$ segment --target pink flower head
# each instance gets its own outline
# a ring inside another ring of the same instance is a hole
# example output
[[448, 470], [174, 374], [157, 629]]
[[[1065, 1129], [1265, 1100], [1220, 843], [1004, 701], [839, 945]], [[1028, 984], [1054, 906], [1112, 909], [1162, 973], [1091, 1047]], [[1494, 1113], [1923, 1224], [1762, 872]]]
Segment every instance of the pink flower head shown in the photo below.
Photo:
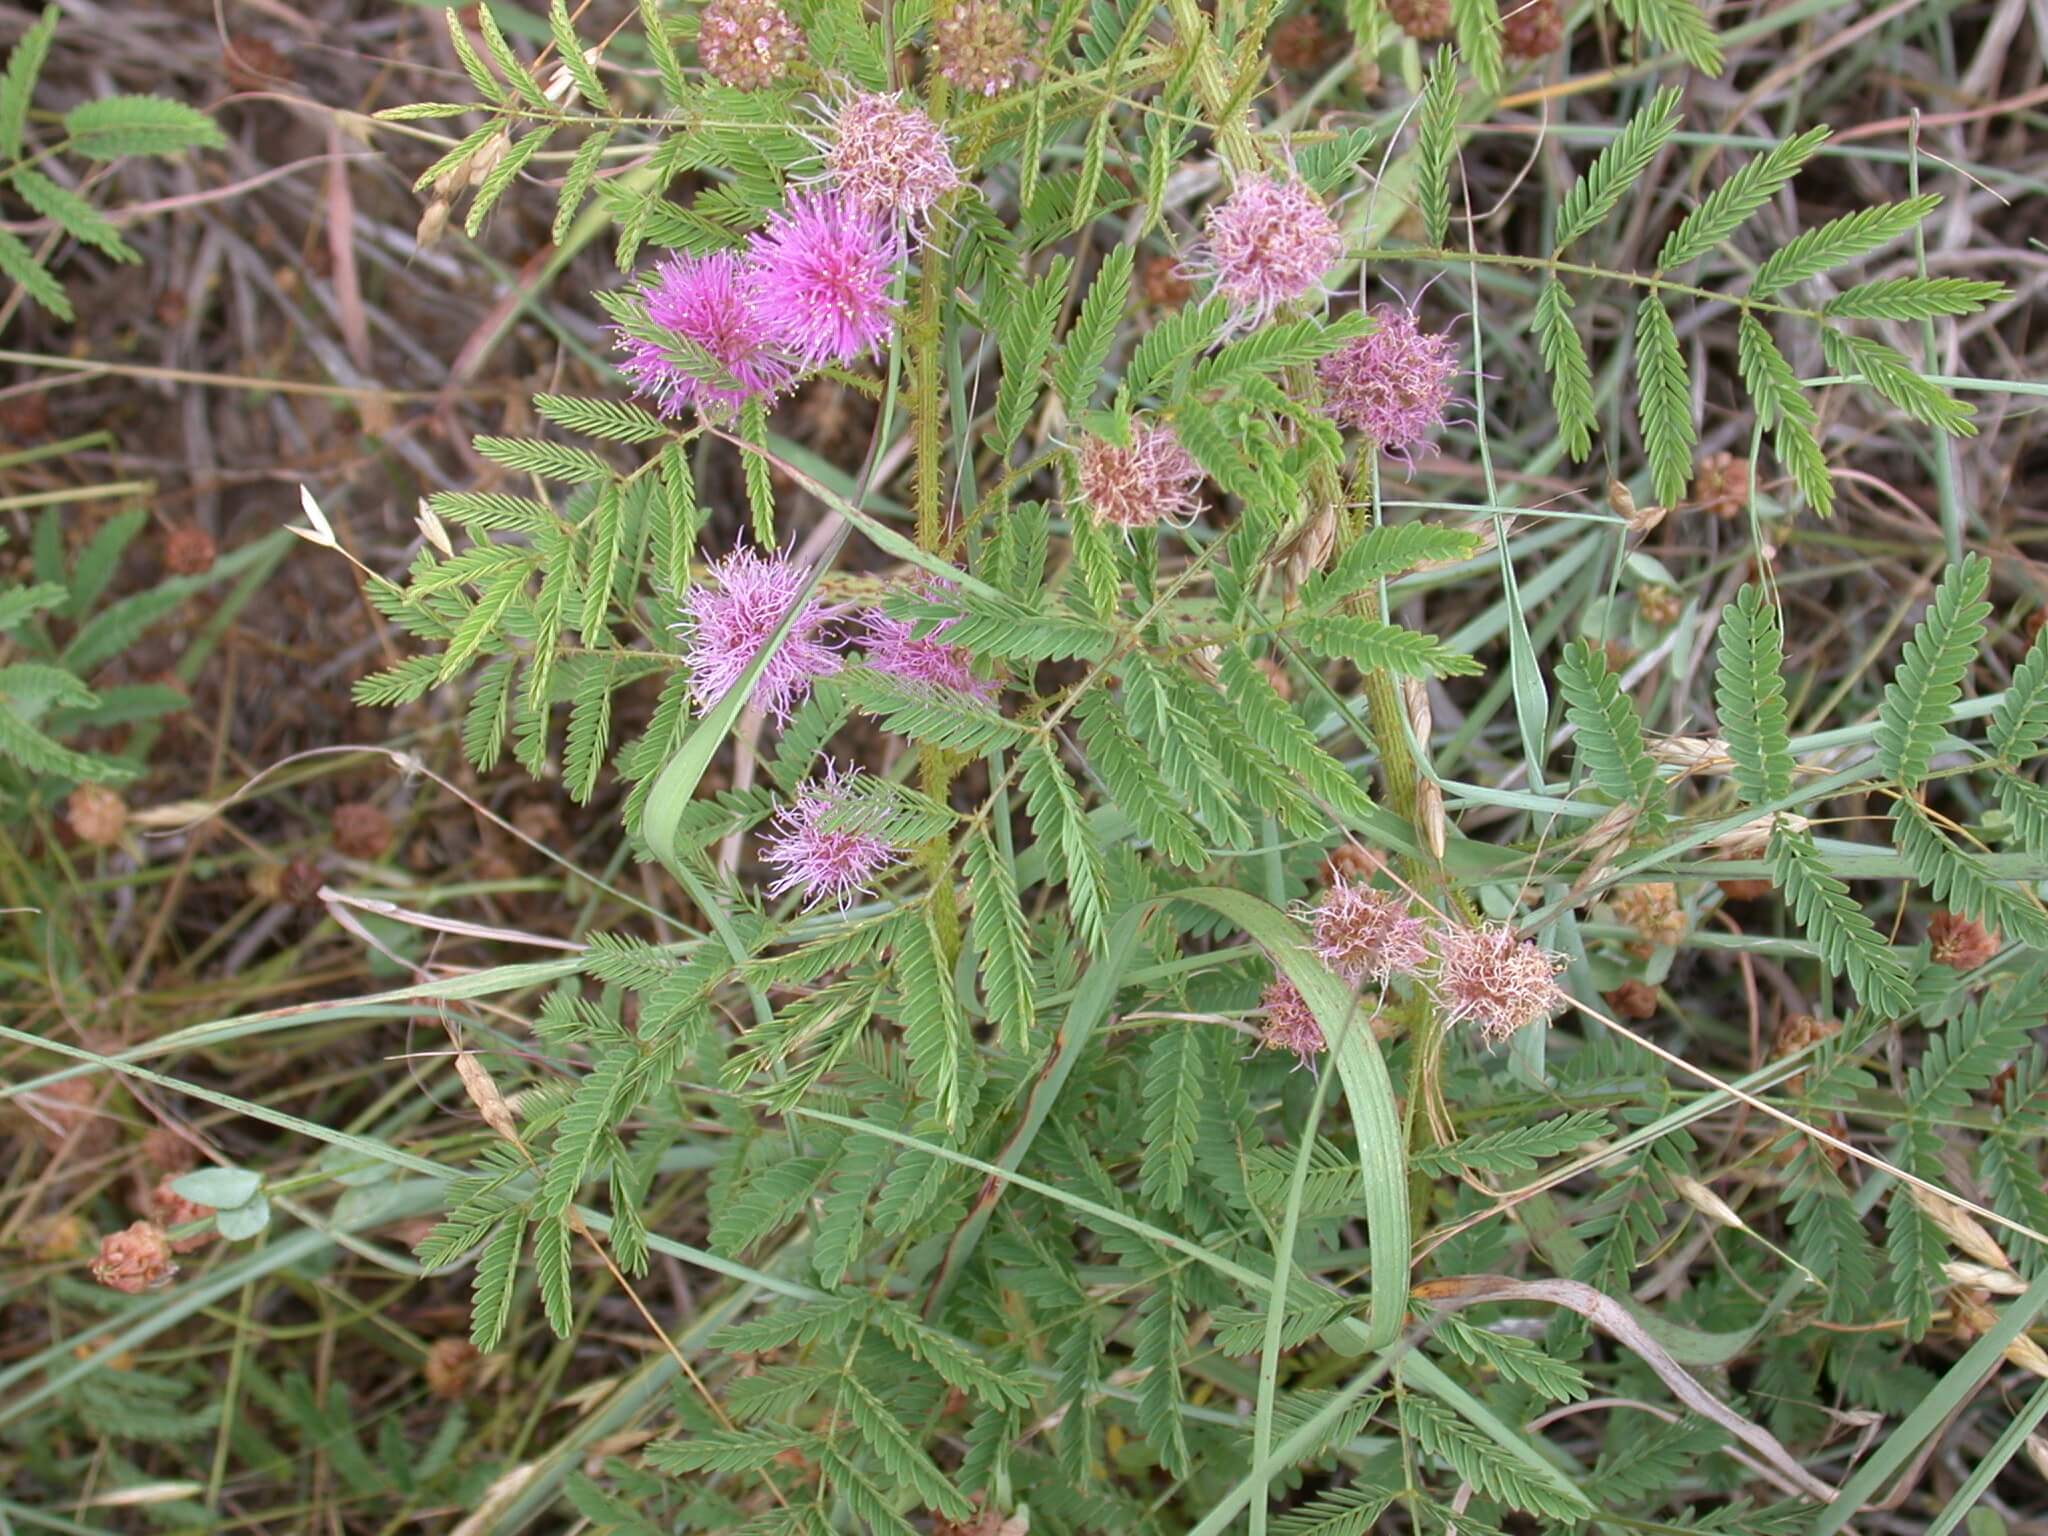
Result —
[[887, 217], [831, 194], [793, 193], [785, 210], [770, 214], [765, 228], [750, 236], [748, 260], [753, 302], [766, 335], [807, 367], [848, 362], [877, 350], [889, 335], [897, 307], [890, 290], [905, 253], [902, 236]]
[[902, 857], [892, 844], [855, 824], [829, 825], [843, 815], [859, 774], [844, 774], [828, 760], [824, 778], [804, 786], [792, 803], [777, 810], [762, 852], [763, 861], [782, 873], [767, 889], [772, 899], [792, 890], [802, 890], [807, 909], [830, 899], [843, 909], [859, 894], [871, 894], [873, 880]]
[[1448, 335], [1420, 330], [1413, 309], [1384, 303], [1372, 311], [1376, 328], [1322, 359], [1317, 368], [1328, 414], [1340, 425], [1361, 432], [1383, 451], [1406, 462], [1411, 447], [1430, 438], [1442, 425], [1452, 397], [1451, 382], [1456, 372], [1455, 348]]
[[1467, 1019], [1474, 1021], [1489, 1044], [1499, 1043], [1530, 1023], [1550, 1019], [1569, 1002], [1555, 978], [1567, 964], [1563, 957], [1517, 937], [1511, 925], [1489, 922], [1479, 927], [1451, 926], [1436, 931], [1438, 960], [1433, 979], [1437, 998], [1448, 1024]]
[[1169, 427], [1133, 422], [1129, 429], [1129, 444], [1121, 446], [1102, 439], [1085, 439], [1076, 451], [1079, 495], [1101, 523], [1128, 529], [1148, 528], [1161, 523], [1178, 524], [1192, 520], [1201, 509], [1198, 493], [1204, 474]]
[[898, 95], [863, 92], [850, 95], [830, 110], [823, 145], [826, 177], [833, 188], [863, 208], [918, 220], [929, 214], [937, 203], [963, 183], [945, 133], [925, 112], [903, 103]]
[[930, 625], [927, 633], [918, 636], [919, 621], [896, 619], [877, 609], [863, 615], [863, 634], [858, 638], [866, 653], [867, 666], [913, 684], [953, 690], [986, 699], [993, 692], [990, 683], [973, 675], [971, 655], [963, 648], [947, 642], [942, 636], [959, 621], [947, 618]]
[[616, 344], [627, 356], [620, 369], [635, 382], [635, 393], [652, 399], [663, 415], [676, 416], [686, 407], [733, 412], [752, 394], [772, 395], [792, 382], [793, 370], [774, 348], [770, 333], [750, 299], [748, 275], [735, 253], [722, 251], [701, 255], [664, 256], [646, 293], [647, 316], [653, 324], [710, 355], [727, 378], [700, 377], [684, 357], [654, 341], [619, 330]]
[[724, 85], [742, 91], [760, 90], [781, 78], [789, 66], [804, 56], [804, 35], [776, 0], [709, 0], [701, 14], [697, 43], [699, 59], [708, 73]]
[[1190, 270], [1212, 276], [1216, 289], [1240, 309], [1243, 322], [1261, 323], [1280, 307], [1308, 294], [1342, 253], [1343, 239], [1336, 223], [1317, 196], [1302, 182], [1254, 174], [1242, 177], [1228, 196], [1210, 210], [1204, 225], [1205, 241]]
[[1405, 897], [1341, 879], [1326, 891], [1311, 911], [1314, 950], [1330, 968], [1355, 986], [1369, 978], [1380, 982], [1416, 973], [1427, 960], [1424, 920], [1410, 915]]
[[[787, 560], [740, 549], [708, 568], [717, 588], [692, 586], [682, 602], [688, 621], [687, 666], [699, 711], [708, 711], [735, 686], [753, 659], [775, 632], [804, 588], [807, 573]], [[841, 660], [818, 635], [830, 612], [814, 599], [806, 601], [781, 645], [765, 665], [754, 686], [750, 701], [780, 723], [808, 693], [813, 680], [839, 671]]]
[[1308, 1003], [1292, 982], [1280, 977], [1267, 986], [1261, 998], [1259, 1008], [1265, 1019], [1258, 1042], [1261, 1049], [1293, 1051], [1300, 1067], [1307, 1067], [1328, 1048], [1325, 1038]]

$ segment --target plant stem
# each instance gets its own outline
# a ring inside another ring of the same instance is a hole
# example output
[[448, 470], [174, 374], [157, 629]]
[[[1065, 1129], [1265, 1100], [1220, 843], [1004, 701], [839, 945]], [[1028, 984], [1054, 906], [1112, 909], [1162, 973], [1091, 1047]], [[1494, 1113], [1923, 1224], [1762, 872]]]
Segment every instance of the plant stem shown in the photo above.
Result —
[[[913, 437], [913, 501], [918, 548], [944, 556], [952, 543], [943, 489], [947, 467], [943, 442], [946, 398], [940, 352], [945, 330], [942, 322], [949, 255], [941, 238], [950, 226], [935, 218], [923, 244], [911, 315], [905, 328], [908, 356], [908, 401]], [[958, 954], [961, 937], [957, 899], [949, 876], [950, 842], [944, 834], [927, 841], [916, 855], [931, 890], [932, 912], [944, 960], [949, 966]], [[943, 804], [960, 765], [957, 754], [927, 743], [919, 748], [918, 774], [921, 790]], [[936, 121], [945, 120], [946, 83], [940, 78], [931, 81], [928, 108]]]

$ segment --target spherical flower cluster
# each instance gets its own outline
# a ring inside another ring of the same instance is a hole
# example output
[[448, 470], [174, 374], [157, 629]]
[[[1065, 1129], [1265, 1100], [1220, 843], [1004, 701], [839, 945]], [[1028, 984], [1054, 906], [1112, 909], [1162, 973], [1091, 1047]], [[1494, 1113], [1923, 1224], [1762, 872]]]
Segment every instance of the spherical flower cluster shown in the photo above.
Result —
[[736, 253], [723, 251], [702, 255], [670, 255], [657, 264], [653, 282], [645, 289], [647, 317], [653, 325], [710, 358], [715, 372], [674, 345], [618, 329], [615, 343], [626, 356], [620, 370], [634, 382], [636, 393], [651, 400], [662, 414], [672, 416], [688, 408], [731, 413], [753, 394], [772, 395], [792, 382], [795, 370], [774, 345], [769, 328], [753, 301], [751, 274]]
[[901, 859], [894, 845], [857, 825], [834, 825], [847, 806], [857, 775], [843, 773], [828, 760], [824, 778], [807, 785], [790, 804], [777, 811], [762, 850], [763, 861], [782, 872], [767, 890], [772, 899], [793, 890], [801, 892], [807, 909], [830, 900], [845, 909], [856, 895], [872, 893], [874, 879]]
[[1264, 1020], [1259, 1039], [1260, 1049], [1292, 1051], [1301, 1067], [1308, 1066], [1327, 1049], [1327, 1042], [1309, 1004], [1292, 982], [1282, 978], [1270, 983], [1261, 997], [1259, 1008]]
[[924, 217], [943, 198], [962, 184], [945, 132], [920, 109], [904, 104], [898, 96], [868, 92], [852, 94], [830, 111], [824, 145], [826, 179], [839, 192], [861, 207], [914, 220]]
[[1310, 915], [1314, 950], [1330, 969], [1356, 986], [1369, 979], [1384, 983], [1396, 977], [1416, 974], [1428, 959], [1424, 920], [1409, 914], [1407, 900], [1399, 894], [1341, 880], [1332, 885], [1316, 903]]
[[1557, 50], [1564, 40], [1566, 21], [1560, 0], [1516, 0], [1502, 9], [1502, 50], [1508, 57], [1531, 60], [1539, 59]]
[[72, 791], [66, 802], [66, 819], [73, 833], [90, 847], [111, 848], [119, 845], [127, 824], [128, 813], [125, 803], [117, 793], [98, 784], [81, 784]]
[[963, 648], [948, 642], [942, 636], [958, 622], [954, 619], [940, 620], [920, 636], [918, 621], [895, 619], [877, 609], [862, 616], [863, 633], [858, 637], [870, 668], [918, 685], [948, 689], [987, 699], [992, 691], [990, 683], [973, 675], [971, 655]]
[[[688, 636], [686, 658], [692, 692], [700, 710], [708, 711], [736, 685], [756, 655], [774, 634], [804, 588], [807, 573], [789, 561], [740, 550], [709, 566], [714, 586], [690, 588], [683, 601]], [[751, 693], [751, 703], [781, 723], [806, 695], [815, 679], [837, 672], [842, 664], [831, 645], [819, 635], [830, 613], [821, 601], [806, 599], [784, 640], [763, 668]]]
[[1447, 1024], [1471, 1019], [1489, 1044], [1501, 1042], [1526, 1025], [1549, 1019], [1566, 1006], [1568, 999], [1555, 980], [1565, 963], [1562, 957], [1518, 937], [1510, 925], [1490, 922], [1475, 928], [1452, 924], [1436, 932], [1437, 960], [1432, 979], [1437, 1000]]
[[803, 57], [805, 37], [776, 0], [709, 0], [701, 15], [698, 38], [698, 55], [707, 73], [723, 84], [738, 91], [758, 91], [780, 79], [791, 65]]
[[888, 337], [898, 306], [891, 289], [906, 252], [903, 237], [887, 217], [830, 195], [798, 192], [750, 238], [746, 250], [665, 256], [644, 289], [646, 316], [657, 336], [616, 328], [616, 345], [626, 355], [620, 369], [663, 415], [678, 415], [687, 407], [728, 416], [751, 397], [774, 396], [794, 382], [799, 372], [829, 363], [845, 364], [876, 351]]
[[1360, 432], [1384, 452], [1406, 462], [1413, 447], [1429, 439], [1442, 425], [1452, 397], [1451, 382], [1456, 372], [1456, 355], [1449, 336], [1420, 330], [1413, 310], [1385, 303], [1372, 311], [1375, 329], [1323, 358], [1317, 368], [1328, 414], [1340, 425]]
[[1077, 451], [1077, 479], [1081, 499], [1100, 523], [1128, 529], [1189, 522], [1200, 511], [1199, 490], [1204, 475], [1169, 427], [1132, 422], [1127, 446], [1092, 438], [1083, 441]]
[[934, 26], [940, 74], [955, 87], [972, 95], [993, 96], [1014, 86], [1027, 59], [1026, 29], [1016, 15], [996, 0], [940, 0]]
[[1343, 251], [1342, 233], [1321, 200], [1301, 181], [1255, 174], [1242, 177], [1228, 196], [1210, 210], [1204, 225], [1205, 239], [1189, 269], [1211, 276], [1217, 290], [1239, 309], [1241, 323], [1260, 323], [1280, 307], [1308, 294]]
[[1929, 920], [1928, 933], [1931, 961], [1958, 971], [1973, 970], [1995, 958], [2000, 946], [2000, 936], [1967, 916], [1943, 909], [1935, 912]]
[[129, 1295], [140, 1294], [167, 1284], [177, 1273], [172, 1247], [163, 1229], [150, 1221], [137, 1221], [122, 1231], [105, 1236], [88, 1271], [98, 1283]]
[[848, 363], [878, 350], [889, 334], [898, 307], [890, 289], [905, 253], [902, 236], [884, 214], [830, 194], [793, 194], [785, 210], [769, 215], [765, 228], [749, 238], [751, 299], [767, 338], [808, 369], [827, 363]]
[[1387, 12], [1408, 36], [1419, 41], [1431, 41], [1447, 34], [1452, 24], [1451, 0], [1388, 0]]

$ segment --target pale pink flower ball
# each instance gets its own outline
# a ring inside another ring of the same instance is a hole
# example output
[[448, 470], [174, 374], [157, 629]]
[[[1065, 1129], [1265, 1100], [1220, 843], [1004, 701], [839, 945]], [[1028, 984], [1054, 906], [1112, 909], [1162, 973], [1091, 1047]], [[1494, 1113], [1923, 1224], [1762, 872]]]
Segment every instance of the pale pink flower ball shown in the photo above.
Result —
[[645, 291], [647, 317], [654, 325], [704, 350], [719, 366], [727, 378], [703, 377], [675, 352], [650, 339], [617, 330], [617, 347], [627, 355], [620, 370], [633, 380], [636, 394], [651, 399], [663, 416], [675, 416], [688, 407], [731, 413], [753, 395], [773, 395], [789, 385], [795, 375], [753, 302], [750, 276], [736, 253], [722, 251], [701, 255], [676, 254], [661, 258]]
[[1202, 509], [1198, 493], [1204, 474], [1169, 427], [1133, 422], [1129, 429], [1129, 443], [1123, 446], [1098, 438], [1085, 439], [1076, 450], [1078, 487], [1081, 499], [1100, 523], [1127, 529], [1139, 529], [1190, 522]]
[[846, 364], [877, 351], [889, 337], [899, 307], [891, 291], [906, 253], [902, 235], [886, 215], [829, 194], [798, 192], [749, 239], [748, 270], [750, 297], [767, 337], [809, 369], [828, 363]]
[[1371, 311], [1376, 328], [1322, 359], [1317, 367], [1327, 413], [1341, 426], [1358, 431], [1391, 456], [1406, 461], [1413, 447], [1428, 440], [1441, 428], [1453, 398], [1452, 385], [1457, 369], [1456, 348], [1448, 335], [1420, 330], [1414, 310], [1384, 303]]
[[828, 760], [824, 778], [804, 786], [792, 803], [777, 810], [762, 852], [763, 861], [782, 873], [767, 889], [771, 899], [799, 890], [808, 909], [830, 900], [843, 909], [858, 895], [872, 893], [874, 879], [901, 860], [900, 851], [883, 839], [854, 825], [833, 827], [826, 824], [846, 806], [858, 773], [843, 773]]
[[[699, 711], [707, 711], [733, 689], [757, 653], [773, 635], [804, 589], [807, 573], [789, 561], [741, 550], [709, 565], [713, 586], [693, 586], [683, 598], [687, 636], [686, 662]], [[820, 633], [830, 615], [826, 606], [814, 598], [805, 601], [789, 631], [756, 680], [750, 701], [781, 724], [806, 695], [815, 679], [836, 673], [843, 663]]]
[[1331, 969], [1355, 986], [1369, 979], [1381, 982], [1416, 973], [1428, 958], [1423, 919], [1410, 915], [1405, 896], [1341, 880], [1328, 889], [1311, 910], [1313, 949]]
[[1204, 225], [1204, 240], [1189, 271], [1211, 277], [1217, 290], [1239, 309], [1241, 323], [1260, 324], [1277, 309], [1310, 293], [1343, 251], [1343, 237], [1335, 221], [1315, 193], [1298, 180], [1254, 174], [1241, 177], [1229, 195], [1211, 208]]
[[1281, 977], [1268, 985], [1261, 997], [1259, 1008], [1264, 1020], [1259, 1039], [1259, 1048], [1290, 1051], [1297, 1057], [1298, 1067], [1307, 1067], [1328, 1048], [1325, 1037], [1308, 1003], [1291, 981]]
[[1447, 1023], [1473, 1020], [1489, 1044], [1498, 1043], [1528, 1024], [1547, 1020], [1567, 1006], [1568, 998], [1555, 980], [1567, 964], [1563, 957], [1517, 937], [1514, 928], [1504, 923], [1487, 922], [1479, 927], [1451, 926], [1436, 930], [1437, 961], [1432, 978], [1434, 991]]
[[862, 617], [863, 630], [858, 639], [866, 654], [867, 665], [877, 671], [914, 684], [963, 692], [977, 698], [988, 698], [993, 690], [989, 681], [975, 677], [968, 651], [942, 638], [958, 621], [954, 619], [939, 620], [920, 637], [918, 621], [896, 619], [879, 610], [871, 610]]
[[864, 208], [891, 213], [909, 220], [921, 220], [947, 195], [963, 184], [945, 132], [922, 110], [903, 103], [899, 95], [864, 92], [850, 95], [829, 112], [824, 148], [826, 177], [836, 190]]
[[709, 0], [701, 13], [697, 45], [699, 58], [707, 72], [723, 84], [741, 91], [758, 91], [780, 79], [804, 53], [804, 35], [776, 0]]

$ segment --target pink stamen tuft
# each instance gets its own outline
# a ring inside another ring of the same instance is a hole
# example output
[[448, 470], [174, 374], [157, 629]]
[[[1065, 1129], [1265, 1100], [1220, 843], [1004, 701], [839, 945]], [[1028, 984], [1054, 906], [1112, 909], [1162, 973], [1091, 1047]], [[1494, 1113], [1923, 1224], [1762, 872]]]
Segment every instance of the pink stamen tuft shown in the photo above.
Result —
[[1309, 294], [1342, 253], [1343, 241], [1339, 228], [1321, 201], [1303, 182], [1255, 174], [1242, 177], [1226, 199], [1211, 208], [1204, 225], [1204, 242], [1189, 266], [1190, 274], [1210, 276], [1218, 291], [1240, 310], [1240, 324], [1260, 324], [1279, 308]]
[[1202, 510], [1198, 493], [1204, 475], [1170, 428], [1133, 422], [1129, 429], [1129, 444], [1121, 446], [1102, 439], [1085, 439], [1076, 451], [1079, 496], [1101, 523], [1126, 529], [1143, 529], [1162, 524], [1185, 524]]
[[828, 826], [845, 805], [859, 775], [842, 772], [828, 761], [824, 778], [806, 785], [790, 804], [778, 810], [763, 846], [762, 861], [783, 872], [767, 889], [772, 899], [793, 890], [802, 892], [806, 908], [831, 901], [844, 910], [857, 895], [872, 894], [874, 879], [901, 860], [900, 852], [887, 841], [855, 826]]
[[1441, 428], [1453, 397], [1451, 385], [1457, 369], [1455, 346], [1448, 335], [1420, 330], [1414, 310], [1384, 303], [1371, 312], [1377, 328], [1322, 359], [1317, 368], [1328, 414], [1340, 425], [1358, 431], [1391, 456], [1407, 461], [1413, 447], [1430, 439]]
[[[755, 656], [770, 639], [803, 590], [808, 573], [787, 560], [741, 550], [709, 566], [715, 587], [692, 587], [683, 600], [688, 636], [686, 661], [698, 710], [707, 712], [736, 685]], [[756, 680], [750, 701], [780, 724], [808, 693], [814, 680], [837, 672], [843, 663], [819, 634], [829, 615], [824, 603], [807, 599], [787, 634]]]
[[748, 262], [752, 301], [768, 336], [809, 369], [827, 363], [845, 364], [877, 351], [889, 337], [898, 307], [891, 290], [906, 251], [902, 237], [886, 216], [827, 193], [799, 192], [792, 194], [785, 209], [770, 215], [764, 228], [750, 236]]
[[1446, 1022], [1473, 1021], [1489, 1044], [1497, 1044], [1530, 1023], [1548, 1020], [1566, 1006], [1569, 1000], [1555, 980], [1565, 965], [1564, 958], [1516, 936], [1514, 929], [1503, 923], [1487, 923], [1477, 928], [1453, 926], [1436, 931], [1437, 961], [1432, 980]]

